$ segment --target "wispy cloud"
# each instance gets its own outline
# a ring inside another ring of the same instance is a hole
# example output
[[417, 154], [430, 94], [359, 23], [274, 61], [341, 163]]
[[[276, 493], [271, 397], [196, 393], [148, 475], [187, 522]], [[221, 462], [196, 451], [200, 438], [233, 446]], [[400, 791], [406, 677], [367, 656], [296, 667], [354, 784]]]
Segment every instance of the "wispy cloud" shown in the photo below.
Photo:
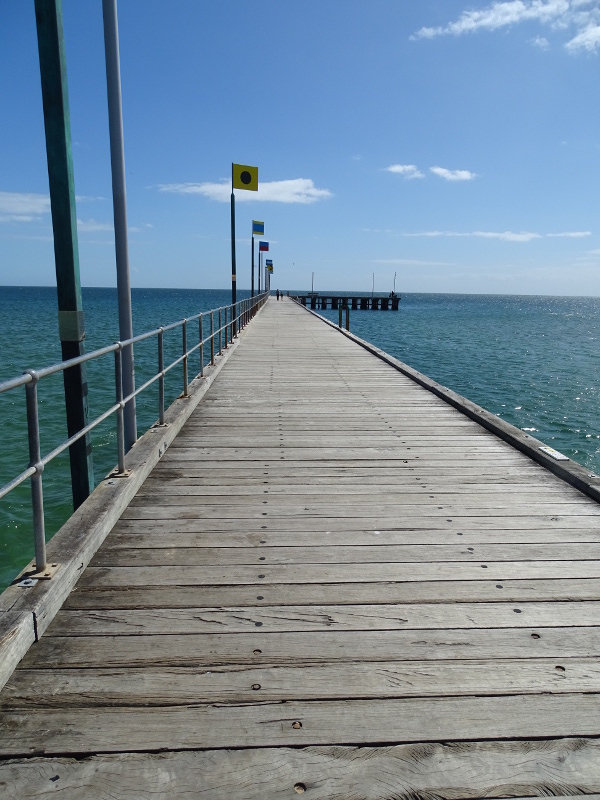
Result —
[[590, 231], [581, 231], [541, 234], [542, 233], [527, 231], [516, 232], [510, 231], [476, 231], [468, 232], [446, 231], [439, 231], [435, 230], [412, 233], [406, 233], [400, 234], [405, 237], [458, 237], [462, 238], [469, 237], [500, 240], [510, 242], [527, 242], [544, 238], [555, 238], [559, 237], [570, 238], [583, 238], [591, 235]]
[[[259, 183], [258, 192], [246, 191], [236, 191], [236, 201], [256, 201], [309, 204], [332, 197], [330, 190], [316, 188], [312, 179], [297, 178], [297, 179]], [[162, 184], [158, 186], [159, 191], [180, 194], [197, 194], [219, 202], [229, 202], [231, 193], [231, 186], [230, 182], [222, 183], [206, 183], [199, 183]]]
[[541, 50], [548, 50], [550, 47], [550, 43], [545, 37], [537, 36], [529, 40], [529, 43]]
[[[571, 37], [564, 45], [569, 52], [589, 51], [596, 52], [600, 46], [600, 9], [597, 0], [498, 0], [481, 9], [463, 11], [457, 20], [442, 26], [422, 28], [410, 37], [414, 40], [434, 38], [447, 35], [458, 36], [484, 31], [494, 31], [528, 22], [536, 22], [555, 30], [568, 31], [567, 35]], [[537, 47], [546, 47], [547, 40], [541, 37], [529, 41]]]
[[453, 263], [440, 261], [431, 261], [415, 259], [395, 258], [390, 259], [373, 259], [371, 263], [404, 266], [454, 266]]
[[566, 49], [570, 52], [577, 52], [583, 50], [590, 52], [596, 52], [600, 46], [600, 24], [591, 24], [581, 31], [565, 45]]
[[99, 222], [93, 219], [85, 220], [77, 219], [77, 227], [79, 232], [113, 232], [114, 228], [112, 223], [105, 223]]
[[[17, 222], [30, 222], [38, 220], [45, 215], [49, 214], [51, 210], [49, 195], [32, 193], [4, 192], [0, 190], [0, 223]], [[99, 196], [77, 196], [75, 200], [79, 203], [102, 201], [107, 198]]]
[[469, 181], [474, 179], [478, 176], [476, 174], [467, 170], [451, 170], [438, 166], [430, 167], [430, 172], [448, 181]]
[[584, 238], [592, 235], [592, 231], [574, 231], [572, 232], [568, 232], [552, 233], [546, 234], [547, 237], [552, 238]]
[[49, 196], [40, 194], [4, 192], [0, 191], [0, 222], [30, 222], [50, 212], [50, 201]]
[[[77, 224], [78, 232], [83, 233], [87, 233], [108, 232], [112, 234], [114, 231], [114, 227], [113, 223], [107, 222], [99, 222], [93, 219], [85, 220], [77, 219]], [[140, 233], [153, 228], [153, 224], [145, 223], [144, 224], [135, 226], [128, 226], [128, 233]]]
[[414, 179], [425, 178], [424, 174], [420, 171], [416, 165], [412, 165], [392, 164], [384, 170], [394, 174], [398, 174], [409, 180]]

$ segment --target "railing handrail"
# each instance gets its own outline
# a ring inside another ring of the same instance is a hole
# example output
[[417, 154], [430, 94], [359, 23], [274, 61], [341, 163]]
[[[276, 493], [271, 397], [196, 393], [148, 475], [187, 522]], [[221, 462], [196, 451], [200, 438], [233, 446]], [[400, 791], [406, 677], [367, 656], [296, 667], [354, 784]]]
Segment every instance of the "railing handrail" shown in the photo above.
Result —
[[[204, 346], [210, 342], [210, 364], [215, 365], [215, 337], [218, 337], [218, 356], [222, 353], [222, 333], [226, 348], [240, 332], [269, 297], [268, 291], [232, 304], [204, 311], [169, 324], [68, 360], [62, 361], [38, 370], [29, 369], [19, 376], [0, 382], [0, 395], [25, 386], [30, 463], [26, 469], [0, 488], [0, 500], [27, 480], [31, 479], [36, 571], [43, 572], [46, 567], [42, 474], [46, 465], [115, 413], [117, 417], [117, 475], [125, 472], [125, 459], [123, 421], [124, 406], [154, 384], [159, 381], [159, 424], [164, 424], [164, 381], [167, 374], [179, 364], [183, 364], [183, 396], [189, 395], [188, 372], [189, 356], [199, 350], [201, 365], [196, 377], [204, 378]], [[110, 354], [115, 353], [115, 403], [80, 430], [65, 440], [46, 455], [41, 455], [38, 413], [37, 386], [40, 380]], [[142, 385], [125, 397], [122, 393], [122, 373], [121, 356], [123, 349], [154, 337], [158, 339], [158, 371]], [[182, 329], [182, 353], [165, 367], [164, 361], [163, 333], [178, 328]], [[187, 339], [188, 324], [198, 321], [198, 342], [188, 348]], [[205, 337], [202, 322], [205, 317], [210, 317], [210, 332]], [[214, 320], [215, 313], [219, 315], [219, 326], [215, 329]]]

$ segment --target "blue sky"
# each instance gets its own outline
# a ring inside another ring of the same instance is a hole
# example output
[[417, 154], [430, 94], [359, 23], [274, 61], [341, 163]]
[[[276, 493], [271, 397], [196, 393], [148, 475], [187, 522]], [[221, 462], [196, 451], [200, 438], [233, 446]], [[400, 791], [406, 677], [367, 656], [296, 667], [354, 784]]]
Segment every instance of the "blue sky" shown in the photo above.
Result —
[[[253, 0], [171, 0], [120, 0], [118, 5], [132, 286], [142, 287], [224, 288], [230, 285], [229, 179], [232, 161], [259, 166], [260, 192], [236, 192], [238, 287], [249, 288], [251, 219], [264, 220], [275, 268], [272, 287], [307, 289], [315, 271], [315, 289], [369, 290], [390, 291], [396, 272], [398, 291], [600, 295], [600, 0], [509, 0], [505, 3], [456, 0]], [[0, 136], [0, 285], [53, 285], [55, 278], [41, 96], [33, 0], [0, 3], [0, 94], [4, 117]], [[116, 285], [101, 0], [63, 0], [82, 285]]]

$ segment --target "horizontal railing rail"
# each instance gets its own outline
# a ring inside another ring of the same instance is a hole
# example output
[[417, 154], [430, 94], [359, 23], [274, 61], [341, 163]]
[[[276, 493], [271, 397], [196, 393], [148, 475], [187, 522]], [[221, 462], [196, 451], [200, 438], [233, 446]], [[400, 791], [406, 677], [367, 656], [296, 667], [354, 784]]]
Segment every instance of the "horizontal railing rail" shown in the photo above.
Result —
[[[252, 298], [247, 298], [233, 304], [209, 310], [82, 355], [38, 370], [28, 369], [21, 375], [0, 383], [0, 395], [19, 389], [24, 386], [29, 450], [29, 463], [27, 468], [0, 488], [0, 500], [29, 479], [31, 483], [31, 501], [36, 571], [42, 573], [47, 568], [42, 474], [46, 466], [80, 439], [86, 436], [110, 417], [116, 414], [117, 464], [116, 476], [125, 474], [125, 455], [124, 410], [127, 404], [158, 382], [158, 425], [165, 425], [165, 376], [179, 365], [183, 366], [182, 397], [189, 397], [189, 357], [198, 351], [200, 356], [200, 369], [196, 377], [204, 377], [205, 347], [210, 346], [210, 364], [214, 366], [216, 355], [222, 354], [268, 298], [269, 293], [265, 292]], [[37, 385], [47, 377], [64, 372], [70, 368], [96, 360], [112, 353], [115, 361], [115, 403], [81, 429], [43, 456], [41, 452]], [[122, 350], [153, 338], [157, 340], [157, 372], [128, 395], [123, 395]], [[181, 328], [182, 343], [181, 354], [165, 366], [164, 333]], [[190, 324], [197, 324], [198, 342], [188, 348], [188, 332]], [[205, 325], [207, 318], [209, 323], [208, 332]]]

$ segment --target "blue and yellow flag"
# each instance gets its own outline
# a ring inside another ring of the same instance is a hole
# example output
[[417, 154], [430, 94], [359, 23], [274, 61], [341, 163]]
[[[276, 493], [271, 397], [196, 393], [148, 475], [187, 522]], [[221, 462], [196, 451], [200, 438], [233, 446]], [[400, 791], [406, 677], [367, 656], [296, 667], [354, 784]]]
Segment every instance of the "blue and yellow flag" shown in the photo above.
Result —
[[252, 220], [252, 235], [264, 235], [264, 222], [260, 221]]
[[242, 189], [254, 191], [258, 191], [258, 167], [249, 166], [236, 164], [232, 164], [232, 187], [235, 189]]

